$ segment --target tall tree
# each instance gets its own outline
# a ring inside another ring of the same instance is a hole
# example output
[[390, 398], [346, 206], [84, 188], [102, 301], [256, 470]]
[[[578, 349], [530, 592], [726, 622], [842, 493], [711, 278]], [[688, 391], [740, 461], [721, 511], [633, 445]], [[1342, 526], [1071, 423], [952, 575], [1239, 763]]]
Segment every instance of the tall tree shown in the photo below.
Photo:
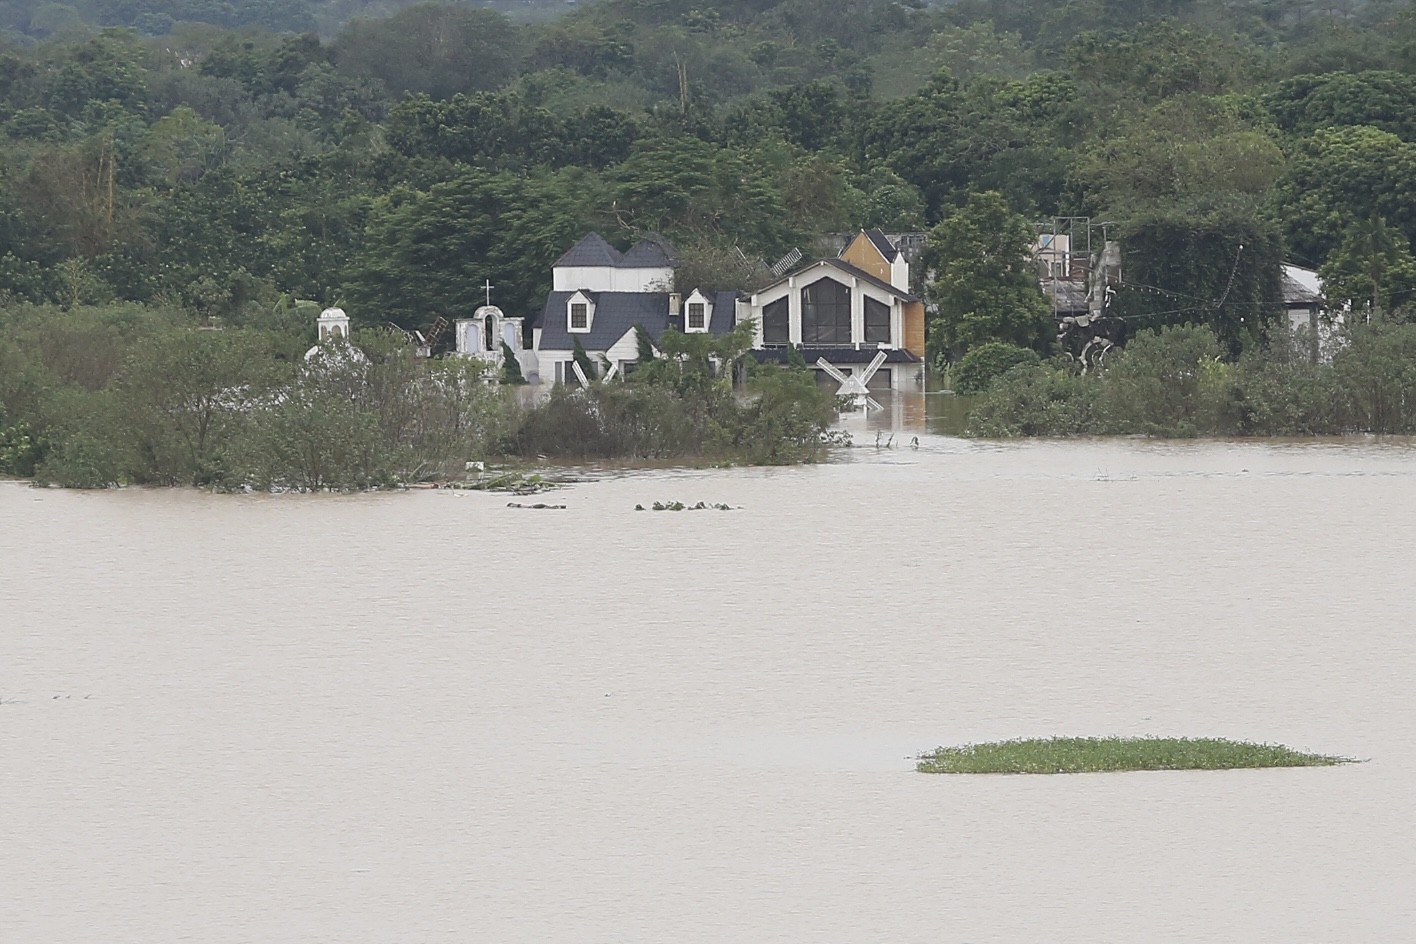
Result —
[[929, 351], [934, 358], [958, 359], [971, 347], [990, 341], [1000, 341], [1045, 352], [1055, 344], [1056, 328], [1039, 286], [1030, 256], [1034, 235], [1029, 222], [1010, 208], [1000, 193], [971, 193], [964, 206], [950, 213], [931, 232], [924, 267], [935, 274], [926, 287], [926, 298], [934, 310], [930, 322]]

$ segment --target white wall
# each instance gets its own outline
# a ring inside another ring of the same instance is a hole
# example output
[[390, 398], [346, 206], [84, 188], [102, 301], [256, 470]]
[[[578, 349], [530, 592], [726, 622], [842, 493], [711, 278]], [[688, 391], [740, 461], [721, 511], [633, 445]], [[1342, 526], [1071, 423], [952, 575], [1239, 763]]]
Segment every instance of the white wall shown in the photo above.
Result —
[[635, 292], [668, 291], [672, 289], [673, 269], [668, 267], [646, 268], [633, 268], [567, 266], [553, 268], [553, 291], [573, 291], [581, 289], [597, 292]]
[[610, 267], [565, 266], [567, 267], [553, 267], [553, 291], [575, 291], [579, 289], [586, 289], [592, 291], [614, 291], [613, 280], [615, 269]]

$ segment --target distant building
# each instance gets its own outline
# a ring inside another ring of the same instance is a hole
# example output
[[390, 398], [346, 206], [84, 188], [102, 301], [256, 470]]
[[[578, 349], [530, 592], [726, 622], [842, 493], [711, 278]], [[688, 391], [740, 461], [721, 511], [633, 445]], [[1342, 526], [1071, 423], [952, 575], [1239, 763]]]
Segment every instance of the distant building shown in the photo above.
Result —
[[737, 321], [755, 321], [754, 355], [762, 362], [786, 362], [790, 348], [797, 347], [809, 365], [823, 359], [844, 375], [863, 374], [879, 353], [885, 352], [884, 364], [869, 377], [869, 387], [883, 389], [914, 389], [923, 383], [923, 358], [925, 351], [925, 316], [923, 302], [909, 291], [910, 266], [904, 252], [879, 230], [859, 231], [840, 251], [838, 258], [824, 258], [795, 269], [738, 301]]
[[480, 307], [468, 318], [457, 319], [454, 323], [455, 350], [460, 356], [475, 357], [487, 363], [490, 376], [499, 376], [504, 366], [507, 352], [516, 359], [518, 368], [523, 378], [532, 383], [539, 382], [539, 364], [536, 351], [524, 347], [523, 318], [518, 316], [508, 316], [499, 308], [489, 303]]
[[1307, 327], [1316, 332], [1319, 327], [1320, 316], [1326, 311], [1327, 305], [1323, 292], [1323, 283], [1318, 273], [1314, 270], [1284, 263], [1282, 267], [1282, 293], [1290, 327], [1294, 331]]
[[634, 369], [640, 356], [637, 329], [642, 328], [654, 344], [670, 326], [685, 333], [724, 334], [734, 326], [737, 292], [694, 289], [686, 298], [673, 291], [675, 261], [671, 247], [644, 239], [622, 253], [593, 231], [568, 251], [553, 265], [553, 287], [532, 330], [541, 383], [579, 384], [596, 378], [579, 376], [574, 359], [577, 341], [604, 380], [623, 376]]

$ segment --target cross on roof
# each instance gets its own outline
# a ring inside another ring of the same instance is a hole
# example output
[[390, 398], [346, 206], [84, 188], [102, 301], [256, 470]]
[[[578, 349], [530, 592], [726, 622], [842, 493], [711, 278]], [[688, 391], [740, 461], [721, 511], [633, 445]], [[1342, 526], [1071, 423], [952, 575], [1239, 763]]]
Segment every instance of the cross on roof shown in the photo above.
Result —
[[491, 306], [490, 297], [490, 290], [495, 287], [488, 278], [483, 285], [486, 292], [486, 302], [487, 306]]

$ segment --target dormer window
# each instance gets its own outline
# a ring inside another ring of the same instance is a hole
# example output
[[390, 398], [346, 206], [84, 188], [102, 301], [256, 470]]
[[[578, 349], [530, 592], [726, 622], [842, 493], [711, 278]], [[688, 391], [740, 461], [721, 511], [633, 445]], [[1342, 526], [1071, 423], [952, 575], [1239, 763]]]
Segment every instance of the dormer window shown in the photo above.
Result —
[[572, 294], [566, 301], [566, 325], [569, 332], [574, 333], [589, 333], [592, 329], [595, 313], [595, 299], [592, 293], [582, 290]]
[[712, 306], [708, 298], [696, 289], [685, 300], [683, 310], [684, 315], [683, 330], [688, 333], [707, 333], [712, 315]]

